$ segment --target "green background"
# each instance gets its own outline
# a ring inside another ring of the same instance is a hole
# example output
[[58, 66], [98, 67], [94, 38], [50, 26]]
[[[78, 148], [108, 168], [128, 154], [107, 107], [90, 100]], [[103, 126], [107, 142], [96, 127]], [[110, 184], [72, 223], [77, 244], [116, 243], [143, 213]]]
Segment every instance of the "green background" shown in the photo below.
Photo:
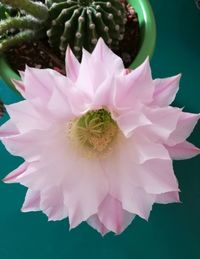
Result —
[[[148, 223], [137, 217], [124, 233], [119, 236], [109, 234], [103, 238], [95, 231], [84, 223], [75, 229], [69, 232], [68, 227], [68, 222], [64, 220], [59, 222], [48, 222], [46, 216], [41, 213], [21, 213], [20, 209], [25, 193], [25, 188], [19, 185], [7, 185], [0, 182], [0, 259], [30, 259], [34, 258], [41, 259], [96, 259], [100, 258], [111, 259], [200, 259], [200, 156], [189, 160], [174, 162], [175, 172], [180, 184], [182, 204], [156, 205], [155, 204]], [[154, 77], [164, 77], [173, 75], [180, 72], [183, 74], [180, 91], [174, 104], [180, 107], [185, 107], [185, 111], [200, 112], [200, 11], [196, 7], [193, 0], [151, 0], [157, 23], [157, 42], [152, 64], [153, 73]], [[9, 155], [0, 144], [0, 177], [2, 178], [10, 171], [20, 164], [20, 159]], [[1, 82], [0, 87], [0, 97], [7, 103], [12, 103], [19, 98]], [[198, 125], [190, 139], [195, 145], [200, 146], [200, 125]]]

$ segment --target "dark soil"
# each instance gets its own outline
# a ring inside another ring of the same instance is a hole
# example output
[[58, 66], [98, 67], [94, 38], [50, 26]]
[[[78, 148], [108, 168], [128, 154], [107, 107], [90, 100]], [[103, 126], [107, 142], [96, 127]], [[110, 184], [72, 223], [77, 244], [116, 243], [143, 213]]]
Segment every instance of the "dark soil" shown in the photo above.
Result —
[[[12, 68], [16, 71], [20, 70], [24, 71], [26, 63], [29, 67], [43, 68], [51, 68], [56, 70], [64, 74], [65, 74], [65, 70], [64, 57], [55, 52], [52, 48], [50, 48], [46, 39], [42, 39], [44, 40], [31, 43], [27, 43], [10, 49], [5, 53], [8, 61]], [[128, 4], [127, 4], [126, 0], [120, 0], [125, 3], [126, 7], [127, 15], [127, 21], [125, 31], [124, 39], [121, 41], [119, 50], [115, 53], [121, 57], [124, 63], [125, 67], [127, 67], [131, 64], [135, 57], [138, 51], [139, 45], [139, 27], [137, 15], [132, 7]]]

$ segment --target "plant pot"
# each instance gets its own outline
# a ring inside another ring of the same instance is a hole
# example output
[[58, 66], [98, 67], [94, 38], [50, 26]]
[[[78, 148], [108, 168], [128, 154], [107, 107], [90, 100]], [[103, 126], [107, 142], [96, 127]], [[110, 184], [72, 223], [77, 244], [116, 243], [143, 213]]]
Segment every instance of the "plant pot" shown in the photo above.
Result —
[[[151, 6], [148, 0], [129, 0], [130, 3], [133, 7], [138, 15], [140, 34], [140, 43], [139, 50], [135, 58], [130, 66], [131, 69], [133, 69], [140, 65], [148, 56], [151, 57], [153, 53], [155, 45], [156, 35], [156, 27], [155, 20]], [[7, 62], [5, 57], [1, 57], [0, 60], [0, 75], [2, 78], [8, 85], [13, 87], [11, 80], [12, 79], [20, 79], [18, 75], [12, 70]]]

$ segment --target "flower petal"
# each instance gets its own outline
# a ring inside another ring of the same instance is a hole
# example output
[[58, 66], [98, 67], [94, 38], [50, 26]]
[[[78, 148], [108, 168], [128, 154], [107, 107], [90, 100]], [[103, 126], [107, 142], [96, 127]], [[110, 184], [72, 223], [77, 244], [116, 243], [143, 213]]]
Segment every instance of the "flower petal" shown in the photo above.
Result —
[[23, 175], [24, 173], [27, 169], [29, 164], [26, 162], [25, 162], [22, 164], [16, 169], [7, 175], [3, 180], [5, 183], [14, 183], [19, 181], [17, 180], [19, 176]]
[[200, 154], [200, 149], [197, 147], [196, 147], [190, 143], [186, 141], [183, 142], [173, 146], [165, 146], [168, 151], [170, 156], [173, 160], [188, 159]]
[[179, 84], [181, 76], [180, 73], [179, 75], [163, 79], [158, 79], [154, 80], [155, 86], [155, 90], [153, 98], [153, 104], [155, 104], [161, 107], [167, 106], [172, 103], [175, 98], [177, 92], [179, 88]]
[[144, 63], [134, 70], [125, 76], [118, 77], [118, 79], [116, 82], [116, 90], [115, 105], [117, 110], [125, 109], [133, 109], [137, 108], [140, 104], [141, 103], [149, 103], [152, 101], [154, 89], [154, 84], [152, 79], [150, 66], [149, 64], [149, 60], [147, 59]]
[[103, 236], [109, 232], [109, 231], [101, 222], [96, 214], [92, 216], [87, 220], [87, 222], [88, 224], [99, 232]]
[[[82, 91], [90, 97], [92, 98], [94, 95], [94, 86], [92, 83], [91, 77], [91, 73], [92, 71], [90, 70], [89, 63], [91, 55], [84, 49], [83, 49], [81, 66], [80, 67], [79, 72], [75, 85], [75, 87], [79, 89], [79, 91]], [[96, 69], [94, 68], [93, 68], [94, 70]]]
[[173, 131], [176, 129], [178, 121], [180, 117], [182, 112], [181, 109], [168, 106], [169, 107], [157, 108], [146, 108], [144, 112], [144, 113], [147, 118], [151, 123], [151, 125], [149, 125], [141, 130], [141, 134], [142, 133], [146, 136], [153, 141], [158, 142], [164, 143], [168, 143], [168, 140]]
[[114, 97], [113, 97], [115, 93], [113, 88], [113, 91], [110, 91], [110, 85], [112, 84], [114, 88], [115, 80], [111, 75], [110, 77], [108, 77], [100, 84], [95, 93], [91, 108], [93, 109], [97, 109], [100, 108], [105, 107], [111, 111], [113, 110], [113, 101]]
[[[97, 161], [89, 160], [75, 156], [74, 158], [71, 157], [68, 161], [68, 165], [69, 169], [67, 171], [68, 176], [65, 182], [65, 195], [65, 204], [67, 205], [69, 214], [70, 228], [74, 228], [83, 221], [87, 220], [91, 216], [97, 213], [99, 206], [107, 194], [108, 190], [108, 184], [105, 177], [102, 169], [100, 165]], [[79, 164], [76, 162], [79, 161]]]
[[[47, 129], [52, 123], [52, 121], [50, 117], [42, 116], [43, 114], [38, 112], [32, 104], [25, 100], [14, 104], [8, 105], [6, 105], [6, 109], [8, 113], [11, 118], [12, 123], [14, 123], [20, 133], [24, 133], [34, 129], [39, 129], [37, 130], [43, 129]], [[40, 123], [37, 122], [39, 121]]]
[[25, 97], [24, 92], [25, 94], [25, 86], [23, 82], [19, 80], [11, 79], [13, 80], [11, 80], [18, 92], [24, 97]]
[[[130, 188], [130, 185], [128, 185], [126, 191], [125, 189], [124, 192], [125, 195], [125, 191], [127, 196], [126, 196], [122, 197], [122, 205], [124, 209], [128, 211], [137, 215], [138, 215], [146, 220], [148, 220], [151, 210], [156, 198], [154, 197], [157, 197], [153, 194], [149, 194], [146, 192], [141, 188], [134, 187], [131, 189], [127, 189]], [[127, 199], [125, 198], [129, 195], [129, 199]]]
[[179, 196], [179, 192], [168, 192], [166, 193], [161, 194], [157, 195], [156, 196], [156, 203], [167, 204], [169, 203], [180, 202]]
[[1, 138], [2, 137], [3, 137], [15, 135], [19, 134], [19, 132], [15, 124], [10, 120], [6, 121], [0, 128], [0, 140]]
[[174, 174], [173, 169], [172, 162], [169, 158], [169, 160], [159, 159], [151, 159], [153, 160], [146, 161], [142, 166], [138, 167], [138, 173], [140, 176], [141, 185], [145, 190], [146, 192], [154, 194], [159, 194], [167, 192], [175, 191], [179, 191], [177, 180]]
[[34, 161], [38, 160], [42, 151], [47, 147], [49, 147], [49, 138], [53, 133], [50, 131], [33, 130], [26, 133], [24, 133], [16, 135], [4, 137], [2, 138], [2, 142], [10, 153], [14, 155], [23, 157], [27, 162]]
[[59, 186], [55, 186], [53, 187], [47, 188], [43, 190], [41, 194], [41, 198], [40, 207], [43, 212], [48, 216], [48, 220], [50, 221], [50, 220], [54, 221], [57, 220], [61, 220], [67, 217], [68, 215], [67, 207], [64, 203], [64, 197], [62, 188], [58, 187]]
[[119, 127], [122, 131], [123, 133], [126, 137], [130, 137], [133, 133], [135, 129], [139, 128], [142, 126], [151, 125], [152, 123], [146, 118], [144, 114], [140, 112], [130, 111], [123, 114], [116, 118], [117, 123]]
[[39, 211], [41, 210], [40, 207], [40, 203], [41, 199], [40, 195], [40, 191], [33, 191], [29, 189], [28, 190], [26, 194], [25, 200], [21, 210], [23, 212]]
[[[94, 64], [97, 62], [97, 64], [100, 64], [96, 61], [100, 61], [101, 64], [103, 64], [103, 67], [100, 68], [103, 69], [108, 72], [107, 73], [108, 75], [112, 75], [114, 74], [118, 75], [122, 73], [124, 69], [124, 67], [122, 59], [111, 51], [111, 50], [105, 43], [102, 38], [99, 38], [99, 39], [91, 55], [91, 63]], [[97, 67], [96, 67], [97, 69], [99, 68]]]
[[119, 234], [131, 223], [135, 216], [135, 215], [128, 212], [122, 209], [122, 207], [121, 202], [109, 195], [108, 194], [100, 206], [98, 210], [98, 217], [105, 227], [109, 230], [117, 234]]
[[171, 134], [166, 144], [170, 146], [173, 146], [182, 142], [186, 140], [184, 139], [187, 139], [193, 130], [196, 124], [200, 117], [200, 114], [194, 114], [190, 113], [182, 112], [177, 123], [176, 128]]
[[66, 71], [67, 77], [68, 77], [74, 82], [76, 81], [79, 73], [80, 65], [80, 64], [74, 55], [69, 46], [67, 47], [66, 56]]

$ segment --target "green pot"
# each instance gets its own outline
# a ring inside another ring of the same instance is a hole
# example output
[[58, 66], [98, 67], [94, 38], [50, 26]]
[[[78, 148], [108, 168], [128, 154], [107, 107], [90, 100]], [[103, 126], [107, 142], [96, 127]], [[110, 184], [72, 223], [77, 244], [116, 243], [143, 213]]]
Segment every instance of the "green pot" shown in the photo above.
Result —
[[[138, 53], [136, 57], [130, 66], [133, 69], [140, 65], [148, 56], [151, 57], [153, 53], [155, 45], [156, 35], [156, 27], [155, 20], [151, 6], [148, 0], [129, 0], [130, 3], [134, 8], [138, 15], [140, 31], [140, 47]], [[4, 57], [0, 57], [0, 75], [5, 82], [9, 85], [13, 87], [11, 80], [12, 79], [19, 79], [19, 76], [12, 70]]]

